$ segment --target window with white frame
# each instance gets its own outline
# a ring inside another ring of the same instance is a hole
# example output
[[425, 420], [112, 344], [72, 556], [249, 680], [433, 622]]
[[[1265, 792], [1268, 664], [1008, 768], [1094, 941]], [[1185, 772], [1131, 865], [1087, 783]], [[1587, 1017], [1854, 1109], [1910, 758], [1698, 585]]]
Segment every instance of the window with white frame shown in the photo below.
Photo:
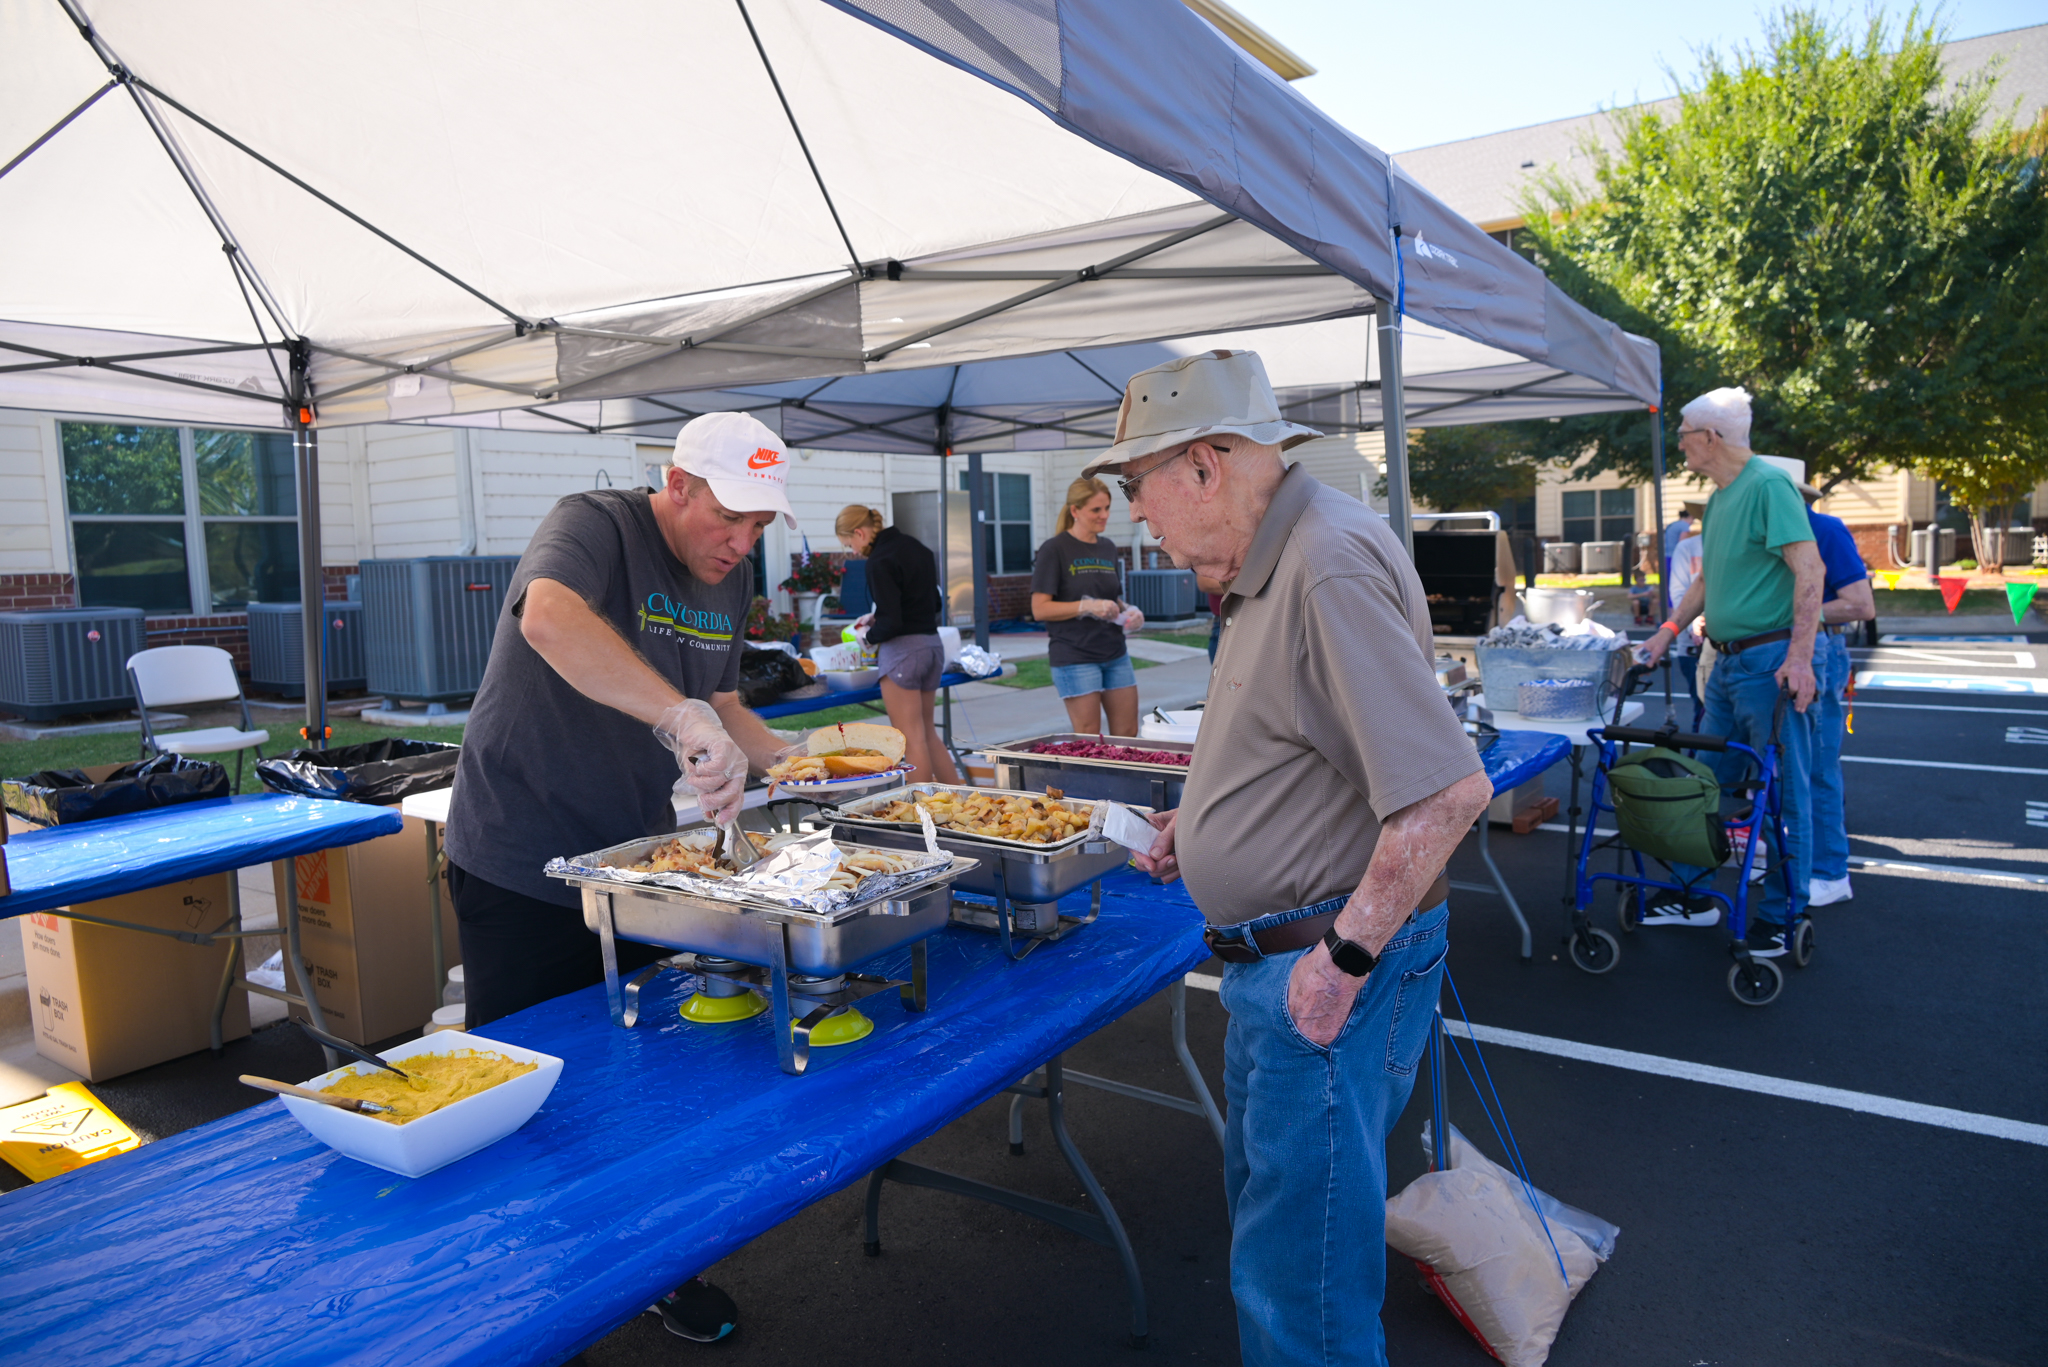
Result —
[[229, 612], [255, 601], [293, 601], [299, 597], [296, 497], [292, 442], [288, 434], [92, 423], [59, 423], [78, 597], [82, 606], [137, 607], [156, 615]]
[[[1025, 474], [984, 472], [985, 488], [984, 506], [987, 516], [984, 537], [989, 572], [993, 574], [1030, 574], [1036, 548], [1032, 535], [1031, 504], [1031, 475]], [[971, 493], [968, 471], [959, 473], [959, 488]]]

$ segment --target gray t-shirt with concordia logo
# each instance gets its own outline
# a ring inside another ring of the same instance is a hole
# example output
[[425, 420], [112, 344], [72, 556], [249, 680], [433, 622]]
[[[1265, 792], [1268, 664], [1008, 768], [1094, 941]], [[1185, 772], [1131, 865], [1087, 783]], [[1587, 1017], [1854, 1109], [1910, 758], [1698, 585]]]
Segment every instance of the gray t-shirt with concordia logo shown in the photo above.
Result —
[[522, 556], [495, 631], [491, 655], [466, 728], [447, 830], [448, 856], [461, 869], [498, 886], [570, 908], [581, 904], [576, 890], [540, 872], [551, 857], [584, 853], [675, 828], [671, 796], [678, 764], [645, 723], [587, 698], [570, 686], [523, 638], [519, 620], [527, 587], [536, 577], [557, 581], [577, 592], [685, 697], [701, 699], [736, 690], [741, 650], [739, 629], [750, 601], [751, 577], [742, 565], [717, 586], [698, 581], [669, 549], [655, 520], [648, 491], [598, 490], [566, 496], [550, 511]]

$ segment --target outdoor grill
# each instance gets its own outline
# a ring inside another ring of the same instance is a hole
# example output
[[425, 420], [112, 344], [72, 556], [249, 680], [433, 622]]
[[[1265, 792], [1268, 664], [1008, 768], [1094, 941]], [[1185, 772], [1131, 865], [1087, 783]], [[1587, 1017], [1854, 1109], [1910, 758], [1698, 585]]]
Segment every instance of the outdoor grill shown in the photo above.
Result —
[[1489, 630], [1498, 592], [1496, 580], [1497, 533], [1489, 529], [1415, 531], [1414, 536], [1414, 563], [1427, 598], [1433, 631], [1438, 635], [1473, 636]]

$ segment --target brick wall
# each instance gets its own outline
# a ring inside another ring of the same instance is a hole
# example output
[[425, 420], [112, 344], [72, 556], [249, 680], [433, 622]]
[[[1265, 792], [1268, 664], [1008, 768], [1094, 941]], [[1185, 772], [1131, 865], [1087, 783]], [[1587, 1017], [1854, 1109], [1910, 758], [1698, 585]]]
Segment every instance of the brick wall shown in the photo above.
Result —
[[199, 645], [214, 646], [229, 652], [239, 673], [246, 675], [249, 669], [247, 614], [238, 612], [199, 616], [153, 617], [146, 620], [147, 644], [151, 648], [174, 645]]
[[23, 611], [76, 606], [75, 580], [68, 573], [32, 573], [0, 576], [0, 611]]
[[988, 578], [988, 614], [991, 621], [1030, 618], [1031, 574], [993, 575]]

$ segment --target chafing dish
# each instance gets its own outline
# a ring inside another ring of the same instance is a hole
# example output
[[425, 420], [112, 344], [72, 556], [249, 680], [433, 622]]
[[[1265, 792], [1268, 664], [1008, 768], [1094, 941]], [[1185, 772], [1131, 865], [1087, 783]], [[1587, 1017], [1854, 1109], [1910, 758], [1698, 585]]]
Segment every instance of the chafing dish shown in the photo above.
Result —
[[[1056, 939], [1092, 921], [1100, 913], [1100, 878], [1126, 864], [1130, 852], [1093, 830], [1041, 845], [937, 827], [935, 837], [942, 850], [978, 861], [953, 881], [959, 890], [992, 898], [994, 907], [954, 904], [953, 920], [1000, 933], [1007, 956], [1020, 959], [1043, 940]], [[931, 783], [911, 785], [837, 807], [832, 814], [834, 838], [899, 850], [925, 848], [921, 825], [882, 820], [877, 814], [891, 803], [939, 792], [1045, 798], [1043, 792], [993, 789]], [[1059, 898], [1091, 884], [1091, 907], [1086, 917], [1068, 917], [1057, 912]], [[1014, 933], [1031, 940], [1021, 951], [1015, 947]], [[1141, 817], [1152, 813], [1149, 806], [1131, 805]]]
[[[952, 882], [977, 868], [977, 859], [957, 855], [906, 878], [872, 879], [850, 898], [826, 909], [808, 909], [776, 901], [729, 895], [730, 882], [718, 894], [620, 875], [671, 837], [635, 840], [548, 866], [550, 874], [581, 890], [584, 923], [599, 936], [613, 1023], [627, 1029], [638, 1023], [640, 990], [663, 968], [698, 973], [715, 997], [750, 991], [767, 999], [779, 1020], [795, 1020], [795, 1031], [774, 1030], [782, 1071], [800, 1075], [807, 1066], [812, 1031], [865, 996], [896, 986], [911, 1011], [926, 1007], [926, 939], [949, 923]], [[615, 942], [622, 938], [689, 952], [652, 965], [621, 984]], [[913, 976], [905, 981], [850, 972], [854, 966], [909, 944]], [[882, 848], [839, 839], [834, 842], [849, 853]], [[799, 1021], [792, 1012], [792, 977], [797, 1002], [808, 1008]]]
[[995, 766], [997, 787], [1011, 789], [1060, 788], [1069, 798], [1114, 800], [1129, 805], [1144, 804], [1158, 811], [1178, 807], [1189, 768], [1183, 766], [1031, 752], [1034, 745], [1055, 742], [1100, 742], [1159, 752], [1192, 755], [1194, 743], [1182, 741], [1152, 741], [1133, 738], [1092, 736], [1073, 733], [1057, 733], [985, 747], [977, 752]]

